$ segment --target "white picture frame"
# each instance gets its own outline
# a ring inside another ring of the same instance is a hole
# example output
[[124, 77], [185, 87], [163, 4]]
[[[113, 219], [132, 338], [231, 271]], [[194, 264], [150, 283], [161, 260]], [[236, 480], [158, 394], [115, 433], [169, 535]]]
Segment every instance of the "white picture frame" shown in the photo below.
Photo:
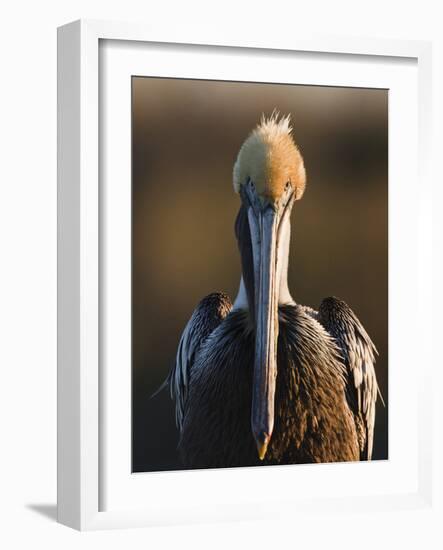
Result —
[[[285, 501], [285, 507], [279, 507], [279, 515], [290, 514], [296, 509], [305, 511], [326, 509], [332, 505], [345, 512], [357, 505], [366, 510], [430, 506], [432, 493], [431, 460], [431, 403], [426, 392], [430, 376], [430, 346], [423, 346], [421, 367], [413, 380], [405, 366], [405, 393], [410, 392], [416, 405], [411, 407], [411, 426], [417, 427], [410, 439], [411, 457], [403, 473], [386, 491], [354, 488], [364, 478], [370, 480], [372, 471], [380, 479], [394, 479], [401, 466], [392, 458], [390, 466], [371, 464], [322, 466], [315, 474], [328, 491], [302, 489], [302, 478], [296, 479], [301, 495], [289, 497], [278, 489], [258, 497], [253, 489], [257, 474], [281, 487], [294, 474], [294, 470], [279, 468], [151, 474], [143, 480], [126, 469], [128, 449], [119, 456], [115, 443], [127, 443], [127, 421], [122, 422], [122, 431], [114, 424], [118, 439], [109, 444], [104, 419], [107, 414], [102, 392], [123, 392], [128, 379], [103, 387], [100, 341], [103, 319], [103, 302], [107, 296], [100, 286], [103, 268], [103, 233], [107, 225], [100, 225], [103, 197], [100, 176], [103, 130], [98, 123], [103, 115], [99, 86], [102, 64], [114, 63], [111, 77], [130, 75], [132, 69], [128, 56], [145, 63], [146, 52], [140, 51], [140, 44], [157, 46], [149, 55], [150, 62], [171, 63], [168, 76], [180, 76], [184, 66], [161, 57], [161, 45], [175, 45], [175, 52], [193, 45], [196, 56], [192, 70], [198, 71], [199, 52], [204, 52], [213, 78], [221, 77], [223, 63], [213, 65], [211, 56], [224, 51], [232, 59], [258, 52], [285, 57], [300, 52], [314, 56], [329, 54], [326, 64], [337, 58], [347, 63], [366, 63], [366, 72], [376, 79], [377, 65], [370, 60], [386, 60], [392, 68], [404, 62], [413, 64], [418, 89], [407, 94], [419, 118], [408, 125], [417, 137], [410, 149], [413, 174], [398, 172], [389, 175], [414, 185], [418, 196], [403, 199], [394, 193], [395, 205], [403, 200], [405, 216], [393, 209], [394, 226], [390, 228], [392, 250], [391, 267], [402, 261], [396, 252], [396, 244], [403, 229], [413, 242], [411, 256], [414, 269], [402, 284], [412, 283], [411, 294], [415, 312], [424, 311], [430, 300], [430, 213], [431, 180], [429, 175], [431, 47], [429, 43], [304, 35], [276, 40], [255, 41], [245, 37], [226, 41], [222, 36], [186, 36], [186, 32], [161, 37], [143, 25], [95, 21], [76, 21], [58, 30], [58, 422], [58, 521], [80, 530], [182, 523], [261, 517], [266, 499]], [[244, 485], [250, 491], [246, 500], [231, 490], [215, 499], [203, 488], [212, 484], [221, 489], [228, 483], [229, 487]], [[103, 486], [115, 481], [111, 507], [103, 504]], [[411, 328], [420, 334], [421, 342], [430, 338], [418, 315]], [[418, 204], [418, 224], [407, 226], [407, 210]], [[107, 41], [117, 45], [116, 54], [102, 54], [100, 48]], [[127, 402], [113, 409], [124, 419], [128, 419]], [[192, 485], [196, 502], [180, 501], [180, 494], [189, 494]], [[347, 85], [363, 85], [364, 78], [357, 72]], [[118, 461], [105, 463], [112, 444]], [[177, 499], [161, 499], [162, 486], [170, 495], [177, 491]], [[303, 471], [303, 477], [312, 481], [312, 469]], [[146, 496], [146, 503], [141, 506], [136, 491]], [[395, 154], [396, 141], [390, 134], [390, 146]], [[400, 284], [393, 294], [399, 297], [404, 287]], [[406, 410], [400, 396], [398, 410]], [[398, 441], [398, 456], [405, 442]], [[118, 47], [124, 43], [124, 56]], [[121, 116], [128, 114], [123, 105]], [[343, 492], [343, 478], [348, 488]], [[419, 186], [415, 180], [417, 166]], [[395, 421], [395, 403], [392, 414]]]

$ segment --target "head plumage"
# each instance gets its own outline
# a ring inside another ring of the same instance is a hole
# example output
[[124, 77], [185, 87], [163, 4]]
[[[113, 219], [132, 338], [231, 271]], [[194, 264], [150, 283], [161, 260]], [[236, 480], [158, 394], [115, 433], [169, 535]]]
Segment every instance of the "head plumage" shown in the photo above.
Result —
[[281, 195], [288, 180], [294, 188], [296, 199], [300, 199], [305, 189], [306, 177], [303, 159], [293, 139], [290, 115], [282, 116], [275, 110], [267, 119], [264, 114], [257, 127], [252, 131], [243, 144], [238, 154], [233, 172], [234, 188], [237, 193], [242, 185], [249, 179], [253, 181], [259, 193], [270, 198], [276, 199]]

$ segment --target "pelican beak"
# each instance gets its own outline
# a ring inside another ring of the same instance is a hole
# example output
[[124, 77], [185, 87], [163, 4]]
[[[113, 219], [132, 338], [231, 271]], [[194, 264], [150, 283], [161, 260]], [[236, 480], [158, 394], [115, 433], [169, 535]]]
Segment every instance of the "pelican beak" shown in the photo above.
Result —
[[279, 208], [272, 203], [267, 202], [255, 208], [249, 208], [248, 215], [252, 244], [254, 268], [255, 354], [253, 376], [252, 412], [251, 419], [253, 435], [256, 442], [259, 459], [264, 460], [274, 427], [274, 408], [277, 368], [277, 345], [279, 325], [278, 316], [279, 291], [277, 242], [280, 217]]

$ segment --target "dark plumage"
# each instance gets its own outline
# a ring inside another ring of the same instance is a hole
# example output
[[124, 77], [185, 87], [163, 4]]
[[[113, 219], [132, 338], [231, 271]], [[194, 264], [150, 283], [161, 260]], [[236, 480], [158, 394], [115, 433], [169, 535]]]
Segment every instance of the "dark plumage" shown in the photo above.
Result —
[[[276, 422], [271, 442], [264, 461], [259, 461], [250, 427], [251, 388], [254, 348], [254, 336], [248, 313], [241, 310], [231, 312], [201, 345], [190, 375], [187, 405], [179, 446], [184, 465], [196, 468], [269, 464], [347, 461], [358, 460], [360, 455], [354, 418], [345, 400], [346, 370], [335, 342], [319, 323], [299, 305], [279, 307], [280, 331], [278, 350], [278, 371], [276, 397]], [[201, 310], [204, 300], [195, 311]]]
[[166, 382], [170, 388], [171, 397], [176, 400], [176, 421], [177, 425], [181, 430], [185, 411], [185, 405], [187, 400], [189, 383], [191, 369], [194, 363], [196, 355], [207, 338], [226, 316], [232, 308], [232, 304], [230, 298], [223, 293], [214, 293], [205, 297], [196, 308], [183, 333], [179, 343], [175, 368], [171, 370], [171, 372]]
[[343, 301], [333, 297], [323, 300], [319, 309], [318, 319], [338, 343], [343, 361], [346, 366], [347, 379], [346, 392], [347, 399], [355, 417], [361, 453], [361, 459], [372, 459], [373, 436], [375, 423], [375, 412], [378, 388], [374, 366], [376, 356], [378, 352], [366, 331], [350, 307]]

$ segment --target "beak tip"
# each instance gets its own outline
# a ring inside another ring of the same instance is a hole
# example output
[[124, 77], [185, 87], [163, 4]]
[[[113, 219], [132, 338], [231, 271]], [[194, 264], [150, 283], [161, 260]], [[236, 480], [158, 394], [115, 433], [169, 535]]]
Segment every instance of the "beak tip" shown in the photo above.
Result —
[[261, 432], [256, 439], [257, 448], [258, 454], [260, 461], [263, 461], [265, 457], [267, 450], [271, 437], [270, 435], [264, 432]]

